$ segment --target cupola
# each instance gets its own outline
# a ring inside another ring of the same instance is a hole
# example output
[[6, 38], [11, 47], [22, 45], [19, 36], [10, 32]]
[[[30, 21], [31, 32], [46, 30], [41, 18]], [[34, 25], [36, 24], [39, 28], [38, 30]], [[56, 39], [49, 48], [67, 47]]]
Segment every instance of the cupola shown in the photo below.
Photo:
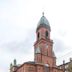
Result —
[[38, 31], [41, 27], [45, 27], [46, 28], [50, 31], [51, 31], [49, 22], [44, 15], [44, 11], [43, 14], [43, 15], [40, 19], [38, 23], [38, 25], [36, 31]]

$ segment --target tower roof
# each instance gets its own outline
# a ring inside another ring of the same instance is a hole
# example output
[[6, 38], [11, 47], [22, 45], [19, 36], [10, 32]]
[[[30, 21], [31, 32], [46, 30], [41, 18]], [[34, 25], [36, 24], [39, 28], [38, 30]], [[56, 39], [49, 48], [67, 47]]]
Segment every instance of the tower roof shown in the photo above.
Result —
[[41, 27], [44, 27], [50, 30], [50, 26], [48, 21], [44, 15], [44, 12], [43, 15], [40, 19], [38, 23], [37, 30]]

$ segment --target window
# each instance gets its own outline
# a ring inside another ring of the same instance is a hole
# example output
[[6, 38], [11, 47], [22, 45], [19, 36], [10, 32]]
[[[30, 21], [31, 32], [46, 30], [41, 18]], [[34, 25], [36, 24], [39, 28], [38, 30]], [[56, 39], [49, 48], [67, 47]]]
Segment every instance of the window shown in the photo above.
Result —
[[37, 35], [37, 36], [39, 40], [40, 35], [39, 31]]
[[34, 72], [34, 68], [33, 67], [29, 67], [28, 70], [30, 72]]
[[47, 30], [45, 34], [46, 38], [48, 38], [48, 32]]
[[68, 68], [68, 65], [65, 65], [65, 69]]
[[47, 52], [47, 57], [48, 55], [48, 50]]

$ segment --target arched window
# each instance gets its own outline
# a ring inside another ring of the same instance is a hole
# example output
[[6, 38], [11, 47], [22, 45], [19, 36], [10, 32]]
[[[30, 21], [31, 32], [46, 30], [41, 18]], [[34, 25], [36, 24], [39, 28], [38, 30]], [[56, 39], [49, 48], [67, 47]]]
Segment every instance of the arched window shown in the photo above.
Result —
[[47, 30], [45, 34], [46, 38], [48, 38], [48, 32]]
[[37, 37], [39, 40], [40, 34], [40, 33], [38, 32]]
[[48, 50], [47, 52], [47, 57], [48, 55]]

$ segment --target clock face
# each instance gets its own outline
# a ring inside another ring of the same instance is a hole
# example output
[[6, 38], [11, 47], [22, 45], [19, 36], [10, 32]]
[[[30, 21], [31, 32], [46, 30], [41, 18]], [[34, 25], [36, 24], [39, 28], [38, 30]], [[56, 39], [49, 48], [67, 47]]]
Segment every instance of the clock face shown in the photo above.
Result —
[[35, 53], [40, 53], [41, 52], [39, 47], [37, 48], [35, 48]]

